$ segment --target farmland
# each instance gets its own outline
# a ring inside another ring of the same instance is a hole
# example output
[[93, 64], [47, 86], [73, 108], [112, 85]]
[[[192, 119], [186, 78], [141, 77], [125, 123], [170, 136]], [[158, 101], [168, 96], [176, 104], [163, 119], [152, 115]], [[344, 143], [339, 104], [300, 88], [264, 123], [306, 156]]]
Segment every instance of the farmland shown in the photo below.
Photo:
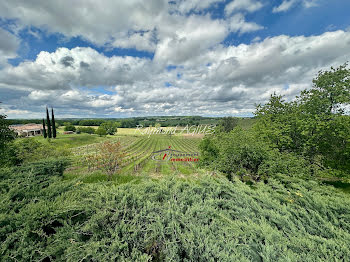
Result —
[[[156, 161], [151, 159], [152, 152], [168, 149], [169, 147], [174, 150], [185, 152], [198, 152], [199, 150], [198, 146], [201, 140], [202, 139], [191, 135], [156, 135], [148, 136], [138, 134], [135, 129], [119, 129], [117, 135], [111, 136], [100, 141], [112, 141], [115, 143], [120, 142], [125, 154], [120, 169], [113, 177], [117, 177], [121, 174], [126, 175], [133, 175], [137, 176], [144, 175], [149, 175], [155, 177], [160, 177], [164, 175], [175, 174], [180, 176], [189, 175], [196, 175], [202, 171], [197, 168], [195, 163], [191, 162]], [[99, 143], [92, 143], [90, 144], [76, 147], [72, 149], [74, 156], [76, 166], [71, 168], [70, 171], [65, 174], [66, 177], [75, 177], [81, 174], [87, 174], [87, 169], [84, 165], [84, 158], [89, 155], [96, 153], [96, 147]], [[79, 170], [75, 172], [74, 170]]]

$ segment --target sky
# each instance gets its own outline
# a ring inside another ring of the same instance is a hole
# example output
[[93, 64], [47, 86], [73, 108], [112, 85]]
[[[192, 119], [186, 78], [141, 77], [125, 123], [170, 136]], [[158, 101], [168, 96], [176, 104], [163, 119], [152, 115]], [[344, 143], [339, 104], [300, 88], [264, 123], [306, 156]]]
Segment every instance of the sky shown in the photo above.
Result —
[[45, 106], [54, 107], [56, 118], [117, 118], [121, 117], [169, 115], [232, 116], [252, 116], [257, 104], [266, 102], [272, 93], [284, 95], [286, 100], [291, 100], [303, 90], [312, 87], [312, 80], [320, 70], [326, 70], [341, 65], [350, 60], [350, 1], [346, 0], [146, 0], [77, 0], [73, 1], [21, 0], [0, 0], [0, 113], [12, 118], [42, 118], [45, 114]]

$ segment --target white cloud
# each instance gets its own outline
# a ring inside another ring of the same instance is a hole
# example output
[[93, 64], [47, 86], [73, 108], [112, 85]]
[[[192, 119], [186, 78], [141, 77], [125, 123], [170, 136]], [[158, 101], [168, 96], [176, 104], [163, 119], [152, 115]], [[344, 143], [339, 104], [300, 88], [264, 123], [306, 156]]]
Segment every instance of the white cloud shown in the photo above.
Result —
[[11, 1], [0, 1], [0, 16], [9, 19], [17, 19], [17, 23], [23, 28], [29, 25], [40, 28], [52, 33], [58, 32], [67, 37], [75, 37], [80, 36], [89, 41], [97, 45], [104, 46], [102, 45], [113, 43], [120, 32], [126, 33], [130, 30], [134, 31], [145, 30], [143, 31], [153, 30], [162, 20], [167, 19], [167, 14], [168, 6], [167, 1], [159, 0], [141, 1], [143, 0], [119, 0], [121, 1], [107, 0], [102, 2], [96, 1], [75, 0], [74, 2], [67, 0], [55, 1], [37, 0], [34, 5], [33, 2], [22, 0], [13, 0]]
[[[7, 112], [16, 112], [12, 110], [25, 110], [33, 112], [26, 115], [33, 117], [47, 105], [51, 105], [57, 108], [57, 117], [66, 117], [74, 115], [92, 116], [188, 114], [206, 114], [213, 115], [238, 114], [244, 115], [254, 111], [254, 104], [266, 101], [273, 91], [286, 95], [289, 100], [303, 89], [311, 86], [313, 78], [319, 70], [342, 64], [350, 58], [350, 32], [336, 31], [308, 37], [302, 36], [293, 37], [281, 36], [267, 38], [258, 42], [227, 47], [220, 45], [205, 49], [185, 62], [176, 64], [176, 59], [172, 57], [174, 63], [179, 66], [170, 71], [158, 66], [160, 61], [127, 57], [107, 57], [90, 48], [59, 49], [54, 53], [41, 52], [35, 62], [25, 62], [15, 67], [7, 68], [0, 72], [0, 96], [8, 97], [3, 106]], [[108, 94], [98, 93], [95, 89], [102, 86], [110, 87]], [[169, 82], [172, 86], [166, 86], [164, 82]]]
[[209, 48], [218, 44], [223, 41], [229, 32], [226, 22], [222, 20], [213, 20], [208, 16], [201, 17], [197, 16], [191, 16], [184, 20], [179, 20], [177, 25], [171, 27], [175, 30], [168, 32], [162, 32], [163, 37], [159, 42], [156, 49], [154, 60], [159, 63], [176, 64], [180, 64], [192, 58], [197, 56]]
[[16, 67], [9, 66], [0, 72], [0, 81], [5, 84], [10, 85], [22, 85], [43, 90], [66, 89], [73, 85], [81, 86], [110, 85], [130, 83], [139, 79], [144, 79], [148, 76], [145, 71], [150, 60], [127, 56], [123, 57], [115, 56], [111, 57], [107, 57], [91, 48], [76, 47], [70, 50], [66, 48], [59, 48], [55, 53], [49, 53], [44, 51], [40, 52], [35, 61], [26, 61], [21, 63]]
[[[32, 34], [38, 34], [30, 28], [35, 27], [50, 33], [61, 33], [65, 38], [80, 37], [98, 46], [109, 48], [117, 47], [122, 48], [134, 48], [138, 50], [153, 52], [157, 49], [158, 45], [166, 45], [169, 41], [176, 42], [177, 36], [184, 40], [196, 42], [198, 40], [203, 41], [204, 46], [222, 41], [229, 32], [228, 21], [211, 18], [209, 13], [205, 16], [196, 12], [203, 11], [213, 5], [224, 2], [224, 0], [206, 0], [176, 1], [151, 0], [147, 1], [139, 0], [122, 0], [118, 1], [108, 0], [102, 2], [94, 1], [77, 0], [73, 2], [67, 0], [55, 1], [37, 0], [35, 4], [22, 0], [14, 0], [10, 1], [0, 1], [0, 18], [15, 19], [17, 30], [25, 28]], [[254, 0], [236, 0], [226, 5], [226, 11], [231, 13], [237, 10], [255, 11], [261, 8], [262, 4]], [[190, 16], [186, 14], [192, 10], [196, 13]], [[205, 31], [204, 26], [208, 26], [208, 32]], [[199, 30], [204, 37], [198, 36]], [[208, 40], [212, 36], [212, 40]]]
[[[0, 1], [0, 16], [13, 19], [30, 31], [32, 26], [44, 29], [48, 32], [58, 32], [67, 37], [80, 36], [89, 41], [107, 48], [120, 47], [155, 52], [152, 59], [123, 56], [115, 56], [109, 57], [92, 48], [81, 47], [71, 48], [59, 48], [54, 52], [41, 51], [34, 61], [24, 61], [17, 66], [6, 65], [0, 71], [0, 96], [4, 103], [1, 107], [12, 117], [38, 117], [46, 105], [55, 106], [58, 117], [87, 116], [110, 116], [176, 114], [220, 115], [231, 114], [246, 114], [253, 111], [255, 103], [264, 102], [273, 91], [285, 94], [289, 100], [303, 89], [311, 86], [311, 80], [320, 69], [339, 65], [350, 59], [350, 32], [338, 31], [330, 32], [315, 36], [276, 36], [264, 39], [257, 37], [248, 44], [226, 46], [221, 43], [233, 32], [239, 35], [264, 29], [264, 27], [246, 19], [244, 13], [257, 11], [262, 8], [261, 2], [250, 0], [235, 0], [227, 4], [225, 11], [227, 16], [221, 19], [214, 18], [203, 10], [222, 1], [218, 0], [209, 0], [177, 1], [173, 4], [159, 0], [150, 1], [130, 0], [96, 2], [79, 0], [68, 3], [71, 8], [65, 9], [68, 0], [56, 2], [36, 1], [43, 6], [40, 10], [26, 1], [15, 0], [11, 1]], [[0, 55], [4, 64], [8, 58], [16, 57], [19, 41], [15, 35], [0, 29]], [[307, 7], [314, 5], [317, 1], [305, 0], [290, 0], [275, 9], [279, 11], [287, 10], [300, 3]], [[22, 7], [17, 10], [13, 9], [16, 4]], [[33, 29], [34, 35], [39, 31]], [[192, 15], [184, 15], [190, 11]]]
[[224, 0], [194, 0], [190, 1], [186, 0], [180, 0], [175, 2], [173, 9], [171, 10], [178, 11], [185, 14], [193, 10], [196, 11], [200, 11], [206, 9], [215, 4], [226, 1]]
[[1, 28], [0, 29], [0, 68], [7, 63], [7, 59], [14, 58], [17, 56], [16, 52], [19, 46], [20, 42], [18, 38], [14, 35], [7, 31]]
[[284, 0], [280, 5], [273, 8], [273, 13], [285, 12], [289, 10], [296, 5], [300, 3], [306, 8], [314, 7], [317, 6], [317, 2], [320, 0]]
[[146, 32], [136, 32], [129, 34], [120, 34], [120, 36], [117, 36], [115, 40], [111, 45], [115, 47], [126, 48], [134, 48], [138, 50], [142, 50], [151, 52], [155, 52], [154, 51], [156, 47], [156, 41], [155, 32], [153, 31], [150, 31]]
[[226, 5], [225, 10], [226, 15], [229, 15], [236, 11], [242, 11], [254, 12], [262, 8], [263, 6], [264, 5], [260, 2], [255, 0], [233, 0], [228, 4]]
[[241, 14], [237, 14], [233, 16], [232, 16], [230, 20], [230, 30], [234, 32], [240, 32], [241, 34], [255, 31], [263, 29], [264, 27], [255, 23], [251, 22], [246, 22], [244, 16]]

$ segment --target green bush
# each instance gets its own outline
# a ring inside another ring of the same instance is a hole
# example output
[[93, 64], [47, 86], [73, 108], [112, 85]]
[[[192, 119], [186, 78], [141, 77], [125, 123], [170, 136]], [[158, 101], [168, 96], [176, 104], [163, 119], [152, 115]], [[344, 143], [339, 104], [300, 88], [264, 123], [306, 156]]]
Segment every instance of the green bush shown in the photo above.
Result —
[[[204, 178], [195, 182], [177, 179], [151, 180], [138, 184], [128, 183], [117, 187], [110, 182], [94, 184], [83, 184], [76, 181], [62, 181], [59, 175], [45, 175], [47, 171], [40, 168], [41, 172], [35, 174], [30, 171], [23, 172], [4, 170], [1, 182], [0, 223], [0, 253], [3, 261], [149, 261], [350, 261], [350, 251], [347, 246], [350, 241], [350, 203], [348, 197], [331, 189], [311, 181], [305, 182], [294, 179], [281, 183], [271, 178], [268, 185], [258, 182], [253, 188], [235, 179], [232, 184], [223, 178]], [[44, 176], [38, 180], [39, 173]]]
[[69, 150], [63, 147], [57, 147], [54, 143], [50, 143], [47, 141], [42, 142], [37, 140], [36, 138], [23, 138], [21, 139], [16, 139], [13, 143], [9, 144], [9, 147], [7, 151], [6, 162], [6, 166], [20, 165], [21, 164], [36, 161], [53, 157], [67, 157], [71, 154]]
[[96, 129], [95, 134], [96, 134], [100, 136], [101, 137], [102, 136], [106, 136], [107, 135], [107, 131], [101, 126], [100, 126]]
[[64, 131], [71, 131], [75, 132], [76, 131], [76, 127], [74, 125], [70, 124], [69, 124], [64, 127]]
[[78, 134], [82, 133], [93, 134], [95, 133], [95, 129], [91, 127], [79, 127], [76, 129], [76, 133]]

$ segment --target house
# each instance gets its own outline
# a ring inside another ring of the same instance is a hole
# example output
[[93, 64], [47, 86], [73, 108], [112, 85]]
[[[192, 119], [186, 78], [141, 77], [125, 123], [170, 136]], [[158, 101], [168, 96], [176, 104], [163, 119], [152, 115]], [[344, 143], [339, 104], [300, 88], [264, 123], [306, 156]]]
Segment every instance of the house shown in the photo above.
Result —
[[41, 124], [37, 124], [31, 123], [30, 124], [18, 125], [10, 125], [9, 128], [13, 130], [18, 136], [25, 137], [29, 137], [33, 136], [42, 135], [43, 131], [43, 128]]

